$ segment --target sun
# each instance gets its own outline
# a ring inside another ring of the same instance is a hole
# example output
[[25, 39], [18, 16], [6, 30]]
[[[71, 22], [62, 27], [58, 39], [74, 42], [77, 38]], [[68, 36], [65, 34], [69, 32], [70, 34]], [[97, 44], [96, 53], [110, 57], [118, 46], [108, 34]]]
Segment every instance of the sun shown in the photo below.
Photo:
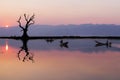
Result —
[[8, 26], [10, 25], [5, 25], [6, 28], [10, 27]]

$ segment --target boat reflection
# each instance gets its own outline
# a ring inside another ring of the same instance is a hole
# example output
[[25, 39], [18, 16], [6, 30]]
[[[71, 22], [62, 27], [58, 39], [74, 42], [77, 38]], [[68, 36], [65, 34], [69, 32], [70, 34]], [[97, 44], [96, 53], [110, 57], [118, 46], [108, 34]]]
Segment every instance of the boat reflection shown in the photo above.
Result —
[[100, 42], [95, 40], [96, 44], [95, 47], [104, 46], [106, 46], [108, 48], [112, 46], [112, 42], [108, 41], [108, 40], [105, 42]]
[[60, 47], [63, 48], [64, 47], [65, 48], [69, 48], [68, 43], [70, 42], [64, 42], [62, 39], [60, 42]]
[[[111, 39], [112, 45], [112, 47], [110, 48], [106, 48], [106, 46], [96, 47], [93, 46], [97, 43], [95, 43], [94, 40], [86, 40], [88, 39], [82, 40], [65, 40], [63, 39], [63, 43], [68, 42], [69, 49], [64, 47], [62, 49], [60, 46], [61, 40], [56, 40], [52, 43], [48, 44], [45, 40], [8, 40], [8, 42], [5, 41], [7, 40], [1, 40], [0, 42], [1, 52], [4, 48], [4, 52], [6, 52], [6, 49], [5, 47], [8, 45], [8, 53], [10, 54], [1, 54], [0, 57], [1, 73], [0, 71], [1, 76], [4, 76], [0, 79], [5, 80], [18, 80], [16, 79], [25, 80], [71, 80], [71, 79], [74, 80], [120, 80], [120, 75], [119, 77], [120, 71], [120, 63], [119, 65], [120, 59], [120, 41], [112, 40]], [[102, 42], [106, 42], [106, 40], [96, 40]], [[33, 64], [30, 62], [34, 62], [34, 58], [35, 59], [35, 63]], [[18, 57], [20, 61], [18, 63]], [[16, 54], [17, 52], [17, 56], [16, 58]], [[15, 74], [18, 73], [20, 74]], [[9, 73], [9, 77], [8, 75]], [[7, 74], [7, 78], [6, 76]]]
[[[33, 53], [35, 52], [30, 52], [34, 50], [35, 51], [48, 51], [55, 50], [60, 51], [64, 50], [69, 51], [75, 51], [84, 52], [88, 54], [90, 54], [94, 52], [97, 54], [98, 53], [109, 51], [115, 52], [117, 52], [115, 51], [120, 52], [120, 48], [115, 45], [115, 44], [119, 45], [120, 43], [120, 41], [116, 40], [118, 41], [114, 40], [109, 41], [103, 40], [99, 40], [85, 39], [81, 40], [83, 39], [77, 39], [77, 40], [75, 39], [71, 40], [73, 39], [68, 40], [70, 39], [66, 39], [58, 40], [60, 39], [52, 40], [54, 39], [50, 40], [52, 39], [47, 40], [49, 42], [46, 44], [46, 39], [42, 40], [34, 40], [24, 39], [21, 39], [17, 40], [5, 40], [5, 51], [8, 51], [9, 50], [9, 46], [10, 46], [14, 48], [18, 48], [17, 55], [18, 59], [24, 62], [29, 61], [35, 62], [34, 61], [34, 55]], [[0, 42], [1, 45], [4, 45], [2, 44], [4, 43]], [[49, 43], [50, 41], [50, 44], [48, 44]], [[8, 44], [9, 41], [9, 45]], [[94, 46], [95, 44], [95, 48]]]

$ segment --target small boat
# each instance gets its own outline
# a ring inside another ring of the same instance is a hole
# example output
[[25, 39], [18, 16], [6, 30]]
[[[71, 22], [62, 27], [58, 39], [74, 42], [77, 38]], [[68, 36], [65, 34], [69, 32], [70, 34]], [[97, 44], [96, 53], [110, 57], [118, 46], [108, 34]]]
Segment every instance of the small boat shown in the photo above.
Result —
[[101, 42], [95, 40], [96, 44], [96, 48], [98, 46], [102, 46], [111, 47], [111, 45], [112, 43], [107, 40], [105, 43]]
[[52, 39], [48, 39], [46, 41], [49, 43], [51, 43], [55, 40]]
[[68, 42], [63, 42], [63, 40], [61, 40], [60, 43], [60, 47], [64, 47], [68, 48]]

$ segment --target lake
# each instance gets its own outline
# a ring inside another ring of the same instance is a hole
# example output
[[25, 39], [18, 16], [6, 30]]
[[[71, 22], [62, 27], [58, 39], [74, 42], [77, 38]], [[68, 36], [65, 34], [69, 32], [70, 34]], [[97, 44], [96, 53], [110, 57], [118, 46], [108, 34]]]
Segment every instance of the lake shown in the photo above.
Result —
[[120, 40], [110, 40], [108, 41], [112, 43], [111, 46], [103, 45], [97, 45], [96, 41], [103, 42], [101, 43], [106, 43], [107, 39], [70, 39], [58, 40], [60, 39], [54, 40], [28, 40], [28, 41], [0, 39], [0, 80], [120, 80]]

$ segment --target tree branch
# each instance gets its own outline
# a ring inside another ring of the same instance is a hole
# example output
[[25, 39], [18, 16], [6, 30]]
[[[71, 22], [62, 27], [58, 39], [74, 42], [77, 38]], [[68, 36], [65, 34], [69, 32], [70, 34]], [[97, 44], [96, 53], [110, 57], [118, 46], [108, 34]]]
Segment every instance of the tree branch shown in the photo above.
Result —
[[30, 18], [28, 22], [29, 24], [32, 20], [33, 22], [33, 20], [35, 16], [34, 13]]
[[24, 31], [24, 30], [27, 31], [29, 26], [33, 25], [35, 23], [34, 19], [35, 15], [33, 13], [33, 15], [29, 17], [29, 15], [24, 14], [24, 17], [26, 22], [24, 27], [22, 26], [21, 17], [21, 15], [19, 18], [17, 22], [19, 23], [19, 27]]
[[33, 20], [35, 16], [34, 14], [28, 19], [30, 20], [26, 19], [28, 20], [26, 24], [26, 28], [30, 27], [29, 26], [34, 24], [36, 22]]
[[26, 14], [24, 14], [24, 19], [25, 17], [26, 22], [28, 22], [29, 14], [27, 17]]
[[17, 22], [18, 22], [20, 28], [24, 29], [21, 23], [21, 16], [20, 16]]
[[30, 24], [29, 22], [29, 26], [34, 24], [35, 22], [33, 19]]

